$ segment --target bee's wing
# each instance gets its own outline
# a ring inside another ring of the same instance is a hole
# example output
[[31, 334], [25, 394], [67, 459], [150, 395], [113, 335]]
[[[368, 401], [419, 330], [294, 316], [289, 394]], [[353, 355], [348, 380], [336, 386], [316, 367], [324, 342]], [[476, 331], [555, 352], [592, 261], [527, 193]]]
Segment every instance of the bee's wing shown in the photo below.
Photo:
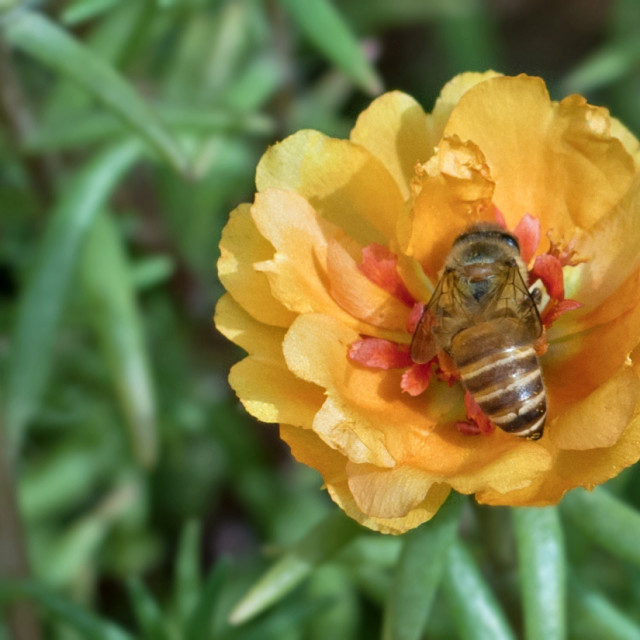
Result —
[[413, 361], [420, 364], [425, 363], [434, 358], [438, 350], [433, 333], [433, 328], [440, 326], [443, 315], [449, 315], [455, 303], [455, 275], [452, 271], [445, 273], [439, 281], [417, 325], [411, 341], [410, 354]]
[[433, 316], [430, 310], [430, 306], [427, 306], [424, 311], [417, 325], [411, 341], [410, 350], [410, 355], [412, 360], [419, 364], [425, 363], [431, 360], [436, 354], [437, 350], [434, 338], [431, 329], [433, 322]]
[[494, 303], [494, 313], [499, 316], [514, 317], [518, 320], [522, 331], [522, 338], [537, 339], [542, 333], [543, 328], [538, 308], [521, 276], [518, 266], [515, 262], [506, 264], [502, 288], [495, 298]]

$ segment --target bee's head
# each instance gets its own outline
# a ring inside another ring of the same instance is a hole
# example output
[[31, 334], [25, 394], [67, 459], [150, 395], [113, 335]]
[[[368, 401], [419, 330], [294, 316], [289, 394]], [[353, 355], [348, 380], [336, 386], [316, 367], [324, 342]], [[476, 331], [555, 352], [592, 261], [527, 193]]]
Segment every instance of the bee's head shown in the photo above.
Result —
[[516, 260], [520, 269], [524, 269], [520, 256], [520, 250], [517, 238], [512, 234], [499, 225], [490, 223], [477, 223], [467, 228], [463, 233], [458, 236], [454, 242], [446, 264], [447, 268], [464, 269], [470, 267], [486, 265], [495, 265]]
[[496, 243], [506, 245], [515, 250], [519, 253], [520, 249], [519, 243], [516, 237], [498, 224], [487, 222], [479, 222], [470, 226], [461, 234], [456, 239], [453, 244], [454, 248], [461, 244], [486, 243]]

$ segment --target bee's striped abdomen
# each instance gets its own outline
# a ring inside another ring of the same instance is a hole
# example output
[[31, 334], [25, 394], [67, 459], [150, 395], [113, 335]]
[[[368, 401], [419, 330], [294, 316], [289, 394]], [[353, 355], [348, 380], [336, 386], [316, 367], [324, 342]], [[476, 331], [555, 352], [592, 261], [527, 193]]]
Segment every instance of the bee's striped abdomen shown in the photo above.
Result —
[[504, 335], [483, 331], [479, 334], [467, 336], [461, 335], [451, 354], [459, 370], [463, 384], [489, 419], [504, 431], [532, 439], [541, 438], [546, 416], [546, 396], [537, 355], [532, 345], [504, 345]]

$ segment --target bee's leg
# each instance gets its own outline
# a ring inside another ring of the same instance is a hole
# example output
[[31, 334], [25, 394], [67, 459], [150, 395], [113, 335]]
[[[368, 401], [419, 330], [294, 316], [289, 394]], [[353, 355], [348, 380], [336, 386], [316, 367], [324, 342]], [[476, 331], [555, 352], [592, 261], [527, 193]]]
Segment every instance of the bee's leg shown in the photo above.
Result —
[[460, 421], [456, 422], [456, 429], [465, 435], [490, 435], [495, 430], [495, 426], [481, 409], [471, 394], [465, 390], [465, 398], [464, 400], [468, 421]]
[[541, 336], [535, 341], [533, 346], [536, 353], [539, 357], [545, 354], [548, 348], [548, 341], [546, 335], [546, 330], [543, 330]]

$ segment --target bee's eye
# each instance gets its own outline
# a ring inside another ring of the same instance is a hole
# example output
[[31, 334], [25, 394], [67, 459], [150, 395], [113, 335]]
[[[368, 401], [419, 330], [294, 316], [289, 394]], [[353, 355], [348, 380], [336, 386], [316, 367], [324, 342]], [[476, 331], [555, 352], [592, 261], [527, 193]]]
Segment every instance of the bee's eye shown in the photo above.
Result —
[[500, 236], [505, 242], [515, 249], [520, 250], [519, 243], [516, 237], [510, 234], [506, 233], [501, 233]]

